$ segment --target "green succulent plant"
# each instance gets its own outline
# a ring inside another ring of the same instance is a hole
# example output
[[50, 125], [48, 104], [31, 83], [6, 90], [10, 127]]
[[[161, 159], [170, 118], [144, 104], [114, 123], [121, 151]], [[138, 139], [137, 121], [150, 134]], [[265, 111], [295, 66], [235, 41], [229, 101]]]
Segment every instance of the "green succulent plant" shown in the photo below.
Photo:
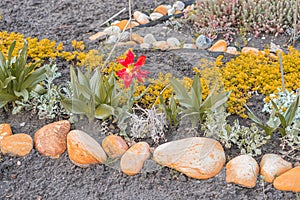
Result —
[[203, 96], [202, 92], [202, 88], [200, 80], [199, 75], [195, 75], [193, 79], [191, 90], [187, 91], [185, 87], [177, 80], [171, 77], [170, 82], [175, 92], [175, 99], [178, 100], [180, 106], [182, 117], [189, 117], [194, 127], [199, 121], [201, 123], [205, 120], [207, 112], [214, 110], [225, 104], [229, 97], [230, 92], [222, 92], [215, 95], [215, 89], [213, 89], [203, 102], [202, 96]]
[[265, 131], [267, 135], [272, 135], [272, 133], [276, 130], [278, 130], [284, 137], [287, 133], [287, 128], [291, 126], [297, 113], [298, 107], [299, 109], [300, 100], [300, 96], [298, 93], [295, 99], [288, 107], [286, 111], [282, 114], [279, 109], [275, 102], [271, 100], [273, 107], [273, 108], [268, 121], [265, 123], [254, 114], [249, 107], [246, 106], [247, 110], [249, 111], [248, 115], [253, 122], [254, 122]]
[[95, 69], [91, 76], [91, 71], [87, 71], [85, 75], [78, 69], [76, 74], [74, 67], [70, 67], [71, 82], [70, 84], [72, 92], [72, 97], [70, 98], [66, 97], [62, 95], [62, 104], [64, 108], [71, 112], [75, 114], [86, 115], [90, 121], [95, 118], [103, 120], [113, 115], [117, 106], [118, 106], [120, 95], [117, 91], [116, 79], [115, 78], [113, 72], [108, 76], [106, 76], [102, 73], [101, 73], [99, 68]]
[[12, 57], [13, 51], [16, 45], [16, 40], [10, 46], [7, 58], [0, 52], [0, 108], [7, 106], [8, 103], [12, 103], [15, 108], [15, 102], [18, 100], [23, 100], [27, 101], [29, 97], [29, 93], [34, 90], [37, 85], [46, 78], [45, 72], [47, 70], [43, 67], [37, 68], [40, 61], [27, 65], [27, 56], [28, 44], [25, 39], [23, 48], [18, 52], [18, 56]]

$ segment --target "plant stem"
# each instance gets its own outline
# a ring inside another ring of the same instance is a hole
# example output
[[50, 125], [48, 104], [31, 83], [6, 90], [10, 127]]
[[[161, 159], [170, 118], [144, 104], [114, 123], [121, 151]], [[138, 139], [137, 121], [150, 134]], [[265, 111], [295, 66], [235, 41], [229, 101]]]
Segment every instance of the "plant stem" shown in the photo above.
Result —
[[284, 93], [286, 92], [284, 80], [284, 73], [283, 69], [282, 56], [282, 52], [280, 52], [279, 55], [280, 66], [281, 76], [282, 85], [282, 89]]
[[130, 42], [132, 39], [132, 22], [131, 24], [132, 20], [132, 15], [131, 4], [131, 0], [129, 0], [129, 19], [130, 33]]

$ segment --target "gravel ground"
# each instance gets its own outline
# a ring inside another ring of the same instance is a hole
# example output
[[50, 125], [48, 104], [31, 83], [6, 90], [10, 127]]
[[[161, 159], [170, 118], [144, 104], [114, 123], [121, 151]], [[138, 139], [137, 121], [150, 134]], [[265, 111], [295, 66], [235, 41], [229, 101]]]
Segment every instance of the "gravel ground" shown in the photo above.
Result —
[[[66, 152], [61, 158], [54, 160], [40, 155], [33, 149], [30, 154], [22, 158], [2, 156], [0, 162], [0, 199], [77, 199], [162, 199], [166, 200], [183, 199], [220, 199], [224, 200], [239, 199], [281, 199], [296, 199], [295, 193], [277, 191], [268, 183], [263, 184], [259, 178], [256, 187], [252, 189], [248, 189], [225, 183], [225, 168], [217, 176], [208, 180], [199, 180], [191, 179], [182, 174], [167, 168], [147, 172], [131, 177], [122, 174], [119, 170], [103, 165], [96, 165], [86, 169], [79, 168], [71, 163]], [[120, 10], [127, 6], [127, 2], [118, 0], [104, 1], [84, 0], [3, 0], [0, 3], [0, 11], [4, 19], [0, 22], [0, 31], [19, 32], [31, 37], [48, 38], [69, 45], [73, 39], [80, 40], [86, 40], [87, 36], [97, 32], [101, 23]], [[156, 71], [169, 71], [174, 73], [178, 76], [190, 75], [190, 69], [194, 64], [195, 56], [208, 56], [202, 52], [181, 52], [174, 53], [166, 52], [149, 53], [152, 66], [156, 66]], [[14, 133], [25, 132], [33, 136], [35, 131], [51, 121], [37, 119], [37, 117], [26, 113], [15, 116], [0, 109], [0, 123], [11, 123]], [[133, 10], [149, 11], [163, 3], [170, 3], [174, 1], [153, 1], [142, 0], [133, 2]], [[279, 148], [275, 141], [266, 146], [264, 153], [278, 152]], [[176, 65], [170, 61], [173, 55], [178, 57]], [[184, 129], [180, 128], [176, 134], [184, 136]], [[232, 157], [237, 151], [226, 151]], [[119, 19], [126, 18], [127, 13], [120, 15]]]

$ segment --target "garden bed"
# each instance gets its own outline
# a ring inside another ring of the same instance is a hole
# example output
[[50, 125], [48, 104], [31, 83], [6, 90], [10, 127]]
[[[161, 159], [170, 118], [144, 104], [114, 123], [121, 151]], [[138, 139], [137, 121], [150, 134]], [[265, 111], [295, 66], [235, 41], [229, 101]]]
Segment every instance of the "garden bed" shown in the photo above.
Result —
[[[273, 185], [264, 182], [259, 177], [255, 188], [249, 189], [225, 182], [225, 168], [216, 176], [207, 180], [200, 180], [192, 179], [172, 169], [155, 166], [133, 177], [125, 175], [118, 169], [103, 165], [94, 165], [85, 169], [75, 166], [70, 160], [66, 152], [58, 159], [51, 159], [41, 155], [33, 149], [30, 154], [24, 157], [11, 157], [1, 154], [0, 167], [0, 199], [131, 199], [135, 198], [140, 199], [296, 199], [296, 194], [292, 192], [285, 192], [274, 189]], [[5, 0], [0, 3], [1, 13], [3, 18], [0, 22], [0, 31], [25, 33], [25, 37], [36, 37], [40, 39], [47, 38], [59, 42], [63, 42], [67, 49], [71, 51], [71, 40], [84, 41], [87, 45], [87, 49], [98, 48], [98, 43], [87, 40], [89, 36], [100, 30], [97, 26], [128, 4], [118, 1], [102, 2], [91, 0], [85, 2], [74, 0], [57, 3], [46, 1], [13, 1]], [[192, 77], [193, 73], [192, 67], [200, 64], [200, 59], [215, 60], [215, 56], [204, 50], [187, 50], [182, 49], [171, 51], [153, 51], [135, 50], [136, 55], [144, 53], [147, 57], [145, 68], [150, 71], [154, 79], [160, 71], [165, 73], [170, 72], [175, 76], [181, 78], [185, 76]], [[9, 123], [14, 133], [27, 133], [33, 137], [35, 132], [46, 124], [63, 119], [63, 115], [53, 119], [39, 119], [37, 115], [30, 112], [24, 112], [12, 116], [11, 109], [7, 111], [0, 109], [0, 123]], [[273, 41], [282, 46], [289, 40], [289, 36], [276, 37], [267, 35], [257, 38], [249, 35], [246, 37], [251, 38], [249, 45], [262, 49]], [[115, 125], [111, 125], [106, 133], [92, 132], [97, 128], [101, 129], [101, 124], [97, 124], [92, 128], [83, 124], [72, 124], [72, 128], [81, 128], [100, 142], [108, 132], [117, 133], [118, 129]], [[183, 121], [177, 130], [170, 130], [166, 136], [169, 141], [194, 136], [195, 132], [187, 132], [190, 124]], [[280, 139], [280, 133], [275, 133], [269, 141], [262, 148], [262, 154], [269, 153], [281, 154]], [[248, 104], [254, 112], [266, 120], [268, 116], [261, 113], [264, 95], [253, 95]], [[134, 3], [133, 10], [150, 10], [163, 3], [173, 3], [173, 1], [139, 1]], [[57, 65], [62, 75], [58, 82], [63, 83], [69, 80], [69, 65], [74, 64], [58, 58]], [[144, 27], [136, 30], [142, 35], [149, 31], [158, 32], [165, 25], [159, 24], [153, 27]], [[192, 27], [187, 25], [178, 35], [185, 36], [191, 40], [194, 38]], [[234, 147], [226, 151], [227, 161], [240, 154], [240, 150]], [[230, 122], [238, 118], [243, 125], [249, 125], [251, 121], [235, 115], [231, 115]], [[114, 58], [124, 53], [124, 48], [120, 48], [115, 51]], [[284, 157], [295, 164], [300, 163], [295, 157]], [[126, 18], [127, 14], [122, 14], [119, 19]], [[259, 163], [261, 156], [254, 157]], [[172, 29], [170, 34], [177, 34]], [[294, 47], [299, 49], [299, 43]], [[99, 49], [106, 53], [106, 49]]]

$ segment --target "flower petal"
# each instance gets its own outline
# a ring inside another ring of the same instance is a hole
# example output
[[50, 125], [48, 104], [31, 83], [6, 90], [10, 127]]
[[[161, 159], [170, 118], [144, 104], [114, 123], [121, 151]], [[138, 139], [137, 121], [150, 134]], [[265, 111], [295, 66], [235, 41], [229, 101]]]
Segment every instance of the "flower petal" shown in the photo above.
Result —
[[125, 76], [126, 72], [126, 68], [124, 68], [122, 69], [117, 71], [116, 74], [118, 76], [121, 78], [123, 78]]
[[119, 63], [127, 68], [128, 66], [129, 65], [133, 63], [134, 61], [134, 55], [132, 51], [130, 49], [127, 54], [125, 59], [117, 59], [116, 62], [120, 62]]
[[134, 65], [134, 66], [139, 67], [144, 65], [146, 60], [146, 56], [144, 55], [140, 56], [137, 60], [137, 61]]
[[130, 76], [130, 75], [126, 73], [123, 79], [124, 80], [124, 84], [125, 88], [127, 88], [131, 85], [133, 78], [133, 76]]

